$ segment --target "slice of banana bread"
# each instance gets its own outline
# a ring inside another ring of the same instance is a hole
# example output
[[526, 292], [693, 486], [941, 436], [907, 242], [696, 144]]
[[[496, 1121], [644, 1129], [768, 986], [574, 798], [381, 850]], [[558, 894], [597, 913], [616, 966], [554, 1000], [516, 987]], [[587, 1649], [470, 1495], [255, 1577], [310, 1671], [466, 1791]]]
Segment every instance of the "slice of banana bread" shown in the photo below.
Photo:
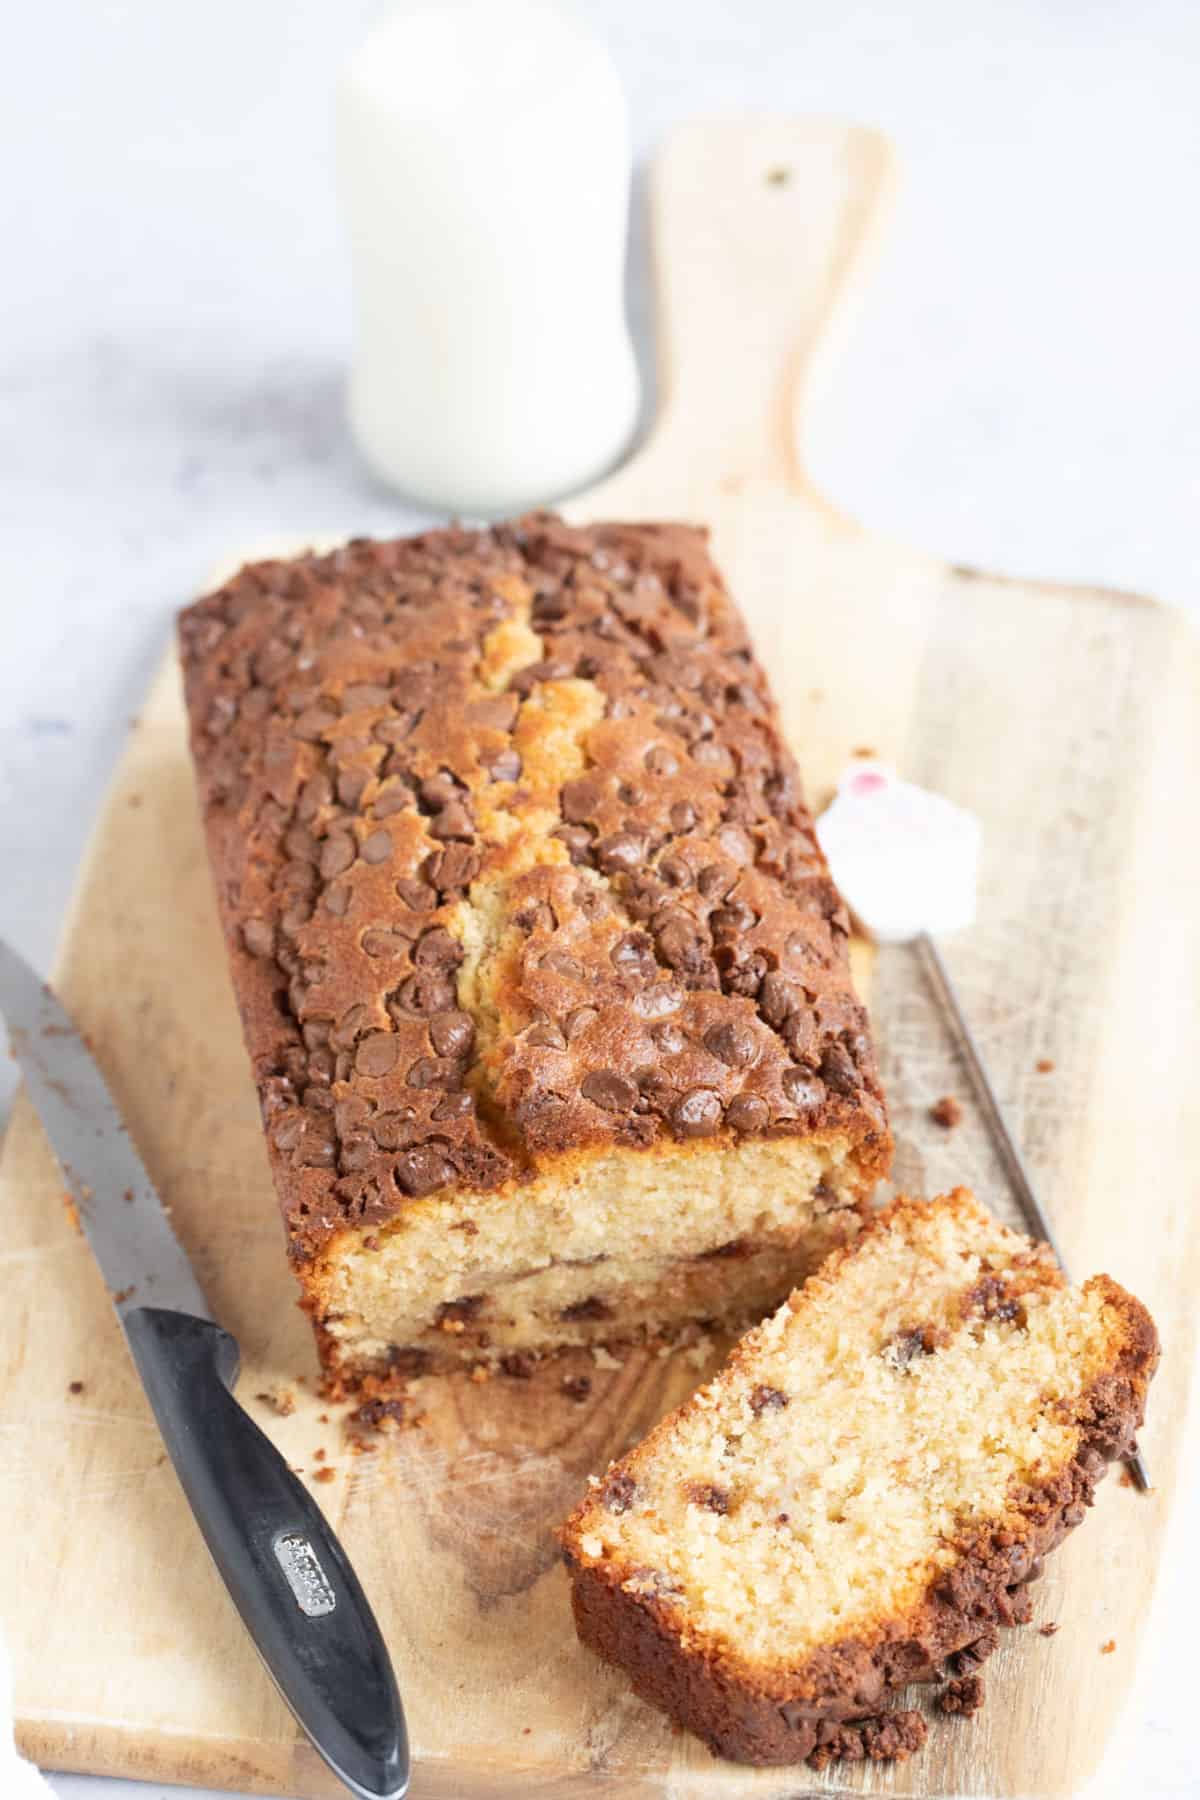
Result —
[[[928, 1203], [898, 1200], [737, 1346], [726, 1368], [600, 1479], [561, 1530], [581, 1640], [629, 1673], [638, 1692], [699, 1734], [716, 1753], [748, 1762], [790, 1762], [846, 1747], [847, 1722], [874, 1716], [890, 1690], [938, 1674], [953, 1654], [994, 1641], [995, 1626], [1028, 1616], [1020, 1586], [1037, 1572], [1038, 1559], [1082, 1519], [1107, 1462], [1129, 1450], [1158, 1357], [1156, 1330], [1144, 1308], [1105, 1275], [1069, 1288], [1049, 1251], [996, 1223], [965, 1189]], [[904, 1754], [924, 1737], [918, 1717], [898, 1714], [858, 1733], [858, 1754]]]

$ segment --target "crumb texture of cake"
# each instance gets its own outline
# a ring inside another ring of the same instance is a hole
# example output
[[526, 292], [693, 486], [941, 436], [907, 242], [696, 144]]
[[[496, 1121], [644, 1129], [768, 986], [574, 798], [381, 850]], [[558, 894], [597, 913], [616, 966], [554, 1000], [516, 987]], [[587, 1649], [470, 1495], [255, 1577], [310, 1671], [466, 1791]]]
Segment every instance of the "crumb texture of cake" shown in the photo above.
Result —
[[290, 1247], [330, 1373], [343, 1376], [663, 1331], [694, 1317], [742, 1320], [778, 1299], [856, 1225], [865, 1197], [889, 1165], [890, 1141], [866, 1017], [849, 980], [846, 916], [817, 843], [769, 688], [699, 530], [661, 525], [571, 527], [544, 514], [484, 531], [450, 530], [253, 565], [181, 615], [180, 640], [193, 749], [217, 893]]
[[[1082, 1520], [1108, 1462], [1130, 1450], [1157, 1360], [1157, 1335], [1146, 1309], [1105, 1275], [1070, 1288], [1049, 1251], [995, 1222], [965, 1189], [929, 1203], [897, 1200], [736, 1347], [725, 1369], [600, 1478], [560, 1532], [582, 1641], [629, 1673], [637, 1691], [698, 1733], [716, 1753], [748, 1762], [799, 1762], [819, 1750], [821, 1724], [874, 1716], [892, 1689], [945, 1672], [968, 1683], [996, 1642], [996, 1627], [1029, 1619], [1024, 1584], [1040, 1573], [1040, 1559]], [[955, 1687], [963, 1712], [981, 1689]]]

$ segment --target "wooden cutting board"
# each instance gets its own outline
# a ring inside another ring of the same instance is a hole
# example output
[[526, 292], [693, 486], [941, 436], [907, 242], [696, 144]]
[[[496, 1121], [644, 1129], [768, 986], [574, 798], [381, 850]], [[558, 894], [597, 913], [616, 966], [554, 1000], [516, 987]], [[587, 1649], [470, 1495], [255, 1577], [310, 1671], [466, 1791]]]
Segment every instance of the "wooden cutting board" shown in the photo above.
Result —
[[[336, 1415], [314, 1396], [315, 1360], [288, 1274], [200, 840], [175, 669], [165, 668], [145, 704], [93, 838], [57, 971], [212, 1299], [245, 1350], [240, 1393], [296, 1466], [336, 1471], [314, 1489], [335, 1519], [383, 1622], [402, 1679], [418, 1762], [415, 1795], [783, 1796], [814, 1792], [1045, 1795], [1073, 1792], [1096, 1767], [1132, 1673], [1176, 1477], [1200, 1253], [1189, 1219], [1197, 1113], [1197, 833], [1182, 828], [1196, 762], [1197, 652], [1181, 618], [1138, 597], [989, 578], [868, 534], [814, 494], [794, 447], [806, 402], [861, 270], [890, 185], [890, 152], [875, 133], [829, 124], [761, 123], [688, 128], [672, 140], [656, 168], [654, 223], [661, 296], [663, 401], [657, 428], [641, 455], [573, 512], [705, 518], [770, 669], [813, 793], [819, 798], [853, 749], [869, 746], [980, 813], [988, 835], [980, 923], [949, 951], [998, 1081], [1076, 1269], [1110, 1269], [1152, 1305], [1167, 1345], [1144, 1443], [1158, 1486], [1150, 1499], [1111, 1479], [1087, 1528], [1068, 1543], [1037, 1590], [1037, 1617], [1059, 1633], [1011, 1632], [988, 1672], [989, 1705], [975, 1722], [936, 1721], [926, 1752], [900, 1769], [739, 1771], [677, 1733], [576, 1645], [549, 1531], [594, 1471], [699, 1379], [706, 1351], [569, 1365], [592, 1379], [584, 1404], [563, 1395], [561, 1365], [527, 1381], [423, 1383], [424, 1423], [355, 1458]], [[62, 1204], [62, 1184], [26, 1102], [17, 1101], [1, 1172], [6, 1302], [0, 1345], [0, 1509], [10, 1570], [0, 1601], [16, 1664], [20, 1736], [25, 1752], [52, 1766], [316, 1797], [337, 1791], [277, 1700], [211, 1568], [168, 1466], [90, 1256]], [[899, 1177], [928, 1190], [965, 1178], [1004, 1209], [1004, 1194], [975, 1121], [940, 1136], [924, 1117], [931, 1099], [964, 1086], [907, 951], [882, 953], [872, 989], [899, 1141]], [[287, 1418], [256, 1395], [297, 1393]]]

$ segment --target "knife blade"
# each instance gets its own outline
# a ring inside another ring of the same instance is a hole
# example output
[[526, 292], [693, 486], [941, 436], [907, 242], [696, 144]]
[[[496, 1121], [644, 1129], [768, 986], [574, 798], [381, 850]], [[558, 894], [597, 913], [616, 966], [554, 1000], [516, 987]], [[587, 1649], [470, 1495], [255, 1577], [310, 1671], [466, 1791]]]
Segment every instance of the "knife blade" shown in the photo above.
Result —
[[16, 952], [0, 940], [0, 1008], [29, 1093], [71, 1191], [78, 1218], [105, 1281], [175, 1469], [212, 1557], [273, 1680], [322, 1759], [359, 1800], [402, 1800], [411, 1777], [406, 1725], [392, 1666], [375, 1617], [338, 1539], [315, 1501], [231, 1392], [240, 1364], [236, 1341], [215, 1319], [81, 1033], [61, 1003]]

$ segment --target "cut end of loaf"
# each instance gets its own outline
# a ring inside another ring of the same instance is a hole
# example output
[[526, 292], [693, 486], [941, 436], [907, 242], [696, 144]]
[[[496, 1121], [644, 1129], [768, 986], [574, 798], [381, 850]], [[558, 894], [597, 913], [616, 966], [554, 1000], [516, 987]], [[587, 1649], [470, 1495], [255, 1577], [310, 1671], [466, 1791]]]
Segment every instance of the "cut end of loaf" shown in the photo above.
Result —
[[826, 1133], [799, 1145], [777, 1141], [669, 1146], [637, 1155], [609, 1152], [556, 1159], [543, 1176], [513, 1193], [430, 1196], [378, 1230], [344, 1233], [312, 1269], [310, 1282], [327, 1365], [344, 1385], [394, 1371], [412, 1374], [570, 1347], [671, 1337], [692, 1321], [738, 1330], [767, 1311], [861, 1225], [862, 1180], [851, 1139]]
[[815, 1720], [865, 1716], [891, 1687], [930, 1674], [992, 1624], [1014, 1617], [1013, 1596], [1040, 1556], [1082, 1518], [1104, 1464], [1130, 1447], [1158, 1355], [1154, 1326], [1140, 1304], [1103, 1275], [1073, 1290], [1047, 1251], [999, 1225], [963, 1190], [928, 1204], [897, 1201], [736, 1348], [727, 1367], [600, 1480], [560, 1533], [574, 1583], [575, 1614], [583, 1640], [630, 1671], [637, 1687], [729, 1756], [766, 1761], [800, 1760]]

